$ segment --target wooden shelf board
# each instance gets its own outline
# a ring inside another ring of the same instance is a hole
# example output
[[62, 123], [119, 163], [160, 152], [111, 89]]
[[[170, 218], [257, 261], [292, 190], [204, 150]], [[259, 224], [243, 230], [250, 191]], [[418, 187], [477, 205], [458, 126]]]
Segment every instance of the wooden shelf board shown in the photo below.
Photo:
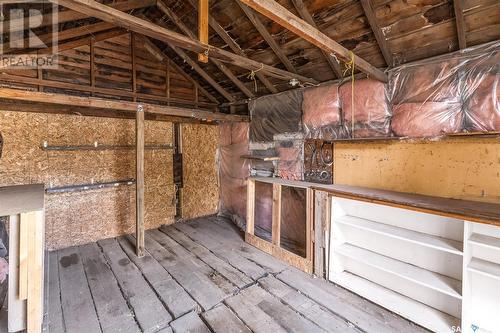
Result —
[[468, 271], [480, 274], [500, 281], [500, 264], [498, 264], [488, 261], [477, 258], [472, 258], [472, 259], [467, 268]]
[[394, 275], [417, 284], [431, 289], [458, 299], [462, 299], [461, 292], [462, 281], [457, 280], [410, 264], [372, 252], [350, 244], [345, 243], [335, 248], [335, 253], [364, 264]]
[[493, 237], [485, 235], [474, 233], [470, 236], [469, 241], [470, 243], [496, 250], [500, 251], [500, 238]]
[[463, 255], [463, 243], [453, 240], [427, 234], [403, 228], [385, 224], [373, 221], [352, 216], [344, 216], [336, 219], [336, 222], [353, 227], [397, 239], [409, 242], [430, 248], [458, 255]]
[[451, 326], [460, 326], [460, 319], [454, 317], [386, 288], [363, 278], [347, 272], [344, 272], [335, 274], [330, 277], [331, 281], [367, 299], [386, 308], [391, 311], [404, 317], [434, 332], [449, 332]]
[[277, 161], [281, 158], [277, 157], [268, 157], [262, 156], [244, 155], [239, 156], [244, 159], [248, 159], [264, 161]]

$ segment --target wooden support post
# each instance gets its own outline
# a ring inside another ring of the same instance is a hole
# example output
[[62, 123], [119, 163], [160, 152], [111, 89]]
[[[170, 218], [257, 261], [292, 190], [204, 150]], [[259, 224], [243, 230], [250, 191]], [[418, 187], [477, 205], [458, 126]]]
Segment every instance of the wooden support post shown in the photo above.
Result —
[[[43, 211], [35, 211], [27, 214], [29, 223], [28, 263], [27, 307], [27, 333], [40, 333], [42, 330], [43, 314], [43, 304], [44, 250], [43, 241], [44, 243], [44, 215]], [[23, 214], [21, 214], [21, 225], [24, 223], [23, 218]]]
[[[208, 45], [209, 33], [208, 26], [209, 4], [209, 0], [199, 0], [198, 22], [199, 34], [199, 41], [204, 44]], [[198, 56], [198, 60], [201, 62], [208, 63], [208, 55], [199, 52]]]
[[255, 181], [250, 179], [248, 179], [247, 184], [247, 211], [246, 232], [249, 234], [254, 235], [254, 231], [255, 197]]
[[281, 193], [282, 188], [280, 184], [273, 183], [272, 214], [272, 243], [277, 246], [280, 246], [281, 232]]
[[[166, 97], [170, 100], [170, 63], [170, 59], [166, 59]], [[170, 101], [169, 102], [168, 100], [167, 105], [170, 105]]]
[[27, 293], [28, 285], [28, 252], [30, 237], [30, 228], [32, 228], [32, 220], [34, 220], [34, 216], [30, 213], [25, 213], [20, 215], [19, 236], [19, 300], [26, 300], [28, 292]]
[[317, 277], [326, 278], [327, 269], [328, 263], [327, 259], [328, 253], [328, 240], [327, 242], [330, 222], [330, 208], [331, 210], [330, 198], [327, 192], [315, 190], [314, 193], [314, 263], [314, 273]]
[[[131, 40], [131, 52], [132, 72], [132, 85], [133, 93], [136, 94], [137, 92], [137, 80], [136, 67], [136, 63], [135, 44], [136, 46], [135, 39], [135, 33], [131, 32], [130, 38]], [[133, 100], [137, 102], [137, 98], [135, 95], [133, 99]]]
[[[95, 44], [95, 37], [94, 39], [93, 35], [89, 41], [90, 49], [90, 86], [93, 88], [95, 88], [95, 48], [94, 50]], [[91, 95], [92, 96], [94, 96], [94, 92], [92, 90]]]
[[314, 200], [314, 192], [311, 188], [307, 188], [306, 191], [306, 260], [312, 263], [313, 257], [312, 248], [313, 232]]
[[145, 243], [144, 238], [144, 139], [144, 113], [143, 106], [139, 105], [137, 109], [136, 118], [136, 253], [138, 257], [144, 256]]

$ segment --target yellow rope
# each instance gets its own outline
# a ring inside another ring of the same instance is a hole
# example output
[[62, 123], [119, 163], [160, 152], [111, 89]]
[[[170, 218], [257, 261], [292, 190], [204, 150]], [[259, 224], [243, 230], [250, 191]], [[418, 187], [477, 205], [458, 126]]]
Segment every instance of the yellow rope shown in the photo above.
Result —
[[351, 59], [350, 61], [345, 63], [345, 71], [344, 69], [343, 76], [345, 76], [350, 70], [351, 72], [351, 122], [352, 138], [356, 137], [355, 136], [354, 129], [355, 128], [354, 124], [355, 118], [354, 113], [355, 115], [354, 96], [355, 78], [354, 74], [355, 70], [355, 57], [353, 52], [349, 50]]
[[262, 62], [261, 64], [261, 68], [258, 69], [254, 71], [255, 70], [251, 70], [251, 71], [247, 76], [247, 78], [253, 80], [254, 82], [254, 89], [256, 93], [258, 91], [257, 80], [255, 78], [256, 73], [260, 71], [264, 68], [264, 64]]

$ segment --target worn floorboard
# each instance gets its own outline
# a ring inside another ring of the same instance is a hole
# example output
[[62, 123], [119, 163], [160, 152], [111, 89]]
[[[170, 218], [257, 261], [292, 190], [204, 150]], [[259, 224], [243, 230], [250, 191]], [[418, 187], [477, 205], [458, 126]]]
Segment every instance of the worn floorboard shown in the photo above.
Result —
[[425, 332], [425, 330], [382, 308], [330, 283], [314, 278], [291, 267], [245, 243], [241, 234], [225, 220], [214, 217], [208, 217], [147, 231], [145, 239], [146, 249], [144, 257], [135, 256], [134, 237], [126, 236], [104, 240], [82, 246], [69, 248], [50, 253], [47, 274], [50, 287], [47, 296], [48, 306], [44, 326], [49, 333], [138, 332], [158, 333], [185, 332], [198, 333], [213, 332], [270, 333], [295, 332]]

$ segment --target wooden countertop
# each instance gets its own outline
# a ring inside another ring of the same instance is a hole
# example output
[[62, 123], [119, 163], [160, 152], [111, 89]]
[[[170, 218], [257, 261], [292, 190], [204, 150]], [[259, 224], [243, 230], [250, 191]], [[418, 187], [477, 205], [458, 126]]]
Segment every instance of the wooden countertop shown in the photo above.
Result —
[[446, 198], [409, 193], [345, 185], [328, 185], [299, 181], [290, 181], [277, 178], [253, 177], [251, 179], [262, 182], [273, 183], [277, 183], [282, 185], [314, 189], [329, 192], [334, 196], [381, 204], [439, 215], [446, 216], [469, 221], [483, 223], [500, 226], [500, 204], [480, 202], [476, 201]]
[[43, 210], [44, 206], [44, 184], [35, 184], [33, 185], [21, 185], [4, 187], [0, 187], [0, 216], [5, 216], [18, 214], [33, 211]]

